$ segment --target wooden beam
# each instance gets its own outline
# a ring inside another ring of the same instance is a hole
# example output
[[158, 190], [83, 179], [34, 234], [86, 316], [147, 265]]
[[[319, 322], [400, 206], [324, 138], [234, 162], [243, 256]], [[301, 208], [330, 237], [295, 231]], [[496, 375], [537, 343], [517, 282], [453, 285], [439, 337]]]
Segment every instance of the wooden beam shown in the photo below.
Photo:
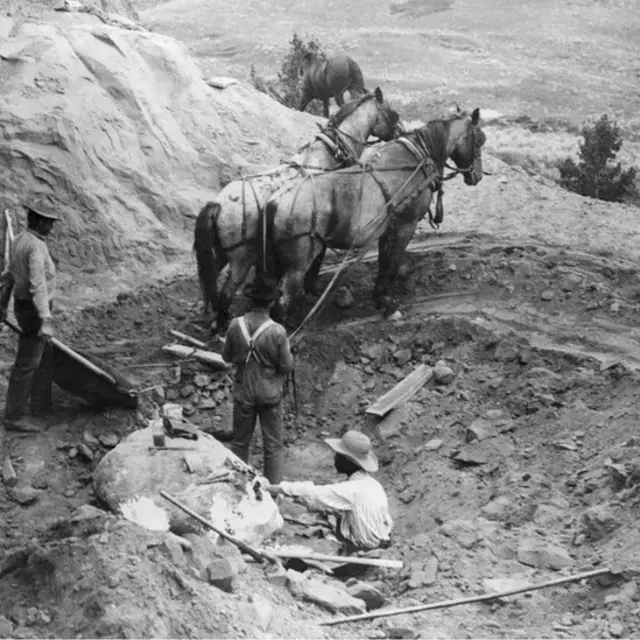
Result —
[[415, 394], [420, 388], [430, 380], [433, 375], [433, 369], [425, 364], [421, 364], [410, 374], [396, 385], [388, 392], [379, 398], [365, 410], [367, 414], [382, 417]]
[[181, 332], [176, 330], [170, 330], [171, 335], [180, 339], [199, 348], [204, 348], [207, 346], [206, 343]]
[[182, 358], [194, 358], [199, 361], [209, 365], [217, 369], [222, 370], [228, 369], [229, 365], [225, 362], [220, 354], [214, 352], [192, 348], [182, 345], [167, 345], [162, 348], [163, 351]]
[[402, 561], [382, 558], [372, 558], [356, 556], [344, 556], [321, 554], [312, 552], [296, 551], [281, 551], [276, 550], [267, 552], [280, 559], [293, 559], [312, 560], [322, 562], [334, 562], [342, 564], [354, 564], [366, 566], [371, 566], [395, 569], [400, 569], [404, 566]]

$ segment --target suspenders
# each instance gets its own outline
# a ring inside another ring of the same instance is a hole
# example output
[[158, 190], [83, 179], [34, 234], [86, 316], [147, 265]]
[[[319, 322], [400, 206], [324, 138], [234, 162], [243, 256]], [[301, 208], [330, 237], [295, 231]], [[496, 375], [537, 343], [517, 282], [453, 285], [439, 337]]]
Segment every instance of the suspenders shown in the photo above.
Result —
[[260, 364], [263, 366], [267, 366], [262, 362], [255, 349], [255, 343], [258, 337], [269, 327], [276, 323], [271, 319], [266, 320], [251, 336], [249, 333], [244, 316], [243, 316], [238, 319], [239, 326], [249, 348], [245, 361], [245, 363], [248, 363], [252, 357]]

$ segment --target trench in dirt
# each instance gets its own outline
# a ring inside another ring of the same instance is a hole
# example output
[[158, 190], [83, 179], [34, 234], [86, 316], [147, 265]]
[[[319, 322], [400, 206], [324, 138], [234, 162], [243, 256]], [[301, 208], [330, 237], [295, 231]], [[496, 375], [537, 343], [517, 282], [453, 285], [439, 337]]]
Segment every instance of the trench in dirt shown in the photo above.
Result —
[[[347, 428], [362, 428], [374, 438], [382, 465], [381, 481], [387, 487], [396, 524], [395, 542], [388, 555], [405, 560], [403, 573], [387, 577], [395, 606], [470, 595], [483, 591], [485, 578], [548, 579], [550, 571], [521, 564], [516, 554], [523, 540], [534, 539], [566, 549], [569, 559], [565, 570], [579, 572], [615, 557], [625, 559], [634, 554], [628, 533], [639, 507], [633, 495], [615, 493], [609, 482], [606, 461], [637, 455], [637, 368], [640, 358], [637, 329], [639, 291], [636, 271], [624, 262], [534, 244], [506, 245], [491, 238], [451, 236], [421, 243], [407, 255], [405, 275], [398, 289], [404, 319], [394, 323], [380, 319], [370, 297], [376, 263], [365, 259], [346, 270], [327, 304], [305, 332], [297, 357], [298, 415], [287, 415], [287, 477], [328, 482], [334, 478], [331, 460], [321, 438], [340, 435]], [[63, 337], [102, 356], [141, 385], [162, 385], [168, 399], [182, 403], [193, 422], [215, 433], [228, 431], [230, 421], [229, 378], [194, 363], [183, 363], [179, 382], [172, 366], [136, 367], [166, 361], [161, 351], [172, 327], [206, 341], [207, 335], [196, 314], [197, 287], [194, 278], [120, 297], [116, 304], [84, 311]], [[124, 436], [137, 426], [136, 417], [118, 410], [99, 412], [83, 408], [62, 393], [56, 396], [57, 423], [36, 439], [12, 438], [9, 444], [23, 474], [46, 478], [44, 495], [31, 507], [20, 507], [3, 499], [4, 522], [0, 527], [9, 542], [34, 535], [44, 523], [92, 499], [91, 470], [106, 449], [98, 449], [91, 464], [68, 457], [68, 450], [87, 430]], [[393, 619], [396, 626], [407, 626], [431, 637], [504, 636], [604, 635], [619, 619], [640, 622], [640, 610], [632, 600], [606, 607], [602, 599], [612, 592], [581, 584], [514, 599], [508, 606], [484, 605]], [[450, 386], [430, 384], [378, 424], [367, 419], [364, 409], [422, 362], [432, 365], [444, 358], [457, 375]], [[583, 510], [603, 504], [613, 512], [617, 527], [600, 540], [575, 543]], [[289, 524], [280, 538], [321, 548], [325, 541]], [[339, 309], [334, 303], [339, 287], [350, 287], [355, 302], [349, 309]], [[469, 441], [469, 426], [480, 418], [490, 434], [479, 442]], [[212, 378], [206, 389], [194, 384], [198, 372]], [[451, 456], [466, 450], [471, 462], [456, 462]], [[384, 629], [388, 621], [380, 620], [365, 628]], [[259, 442], [254, 451], [256, 467], [261, 467]], [[314, 302], [305, 299], [299, 313], [304, 314]]]

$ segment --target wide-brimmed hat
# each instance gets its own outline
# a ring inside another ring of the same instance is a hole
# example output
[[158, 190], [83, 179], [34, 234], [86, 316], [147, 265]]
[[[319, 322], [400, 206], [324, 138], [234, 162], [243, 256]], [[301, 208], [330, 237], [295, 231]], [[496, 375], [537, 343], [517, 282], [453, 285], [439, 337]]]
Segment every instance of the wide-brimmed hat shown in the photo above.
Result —
[[26, 204], [23, 204], [23, 208], [36, 214], [42, 217], [56, 221], [62, 219], [54, 210], [52, 205], [48, 200], [41, 198], [37, 198], [28, 201]]
[[282, 292], [277, 283], [274, 279], [259, 273], [251, 283], [250, 283], [243, 289], [246, 296], [255, 301], [264, 302], [271, 302], [279, 299], [282, 294]]
[[325, 441], [334, 451], [348, 458], [360, 466], [367, 472], [374, 472], [378, 470], [378, 460], [372, 448], [370, 439], [364, 434], [358, 431], [352, 430], [345, 433], [340, 439], [336, 438], [326, 438]]

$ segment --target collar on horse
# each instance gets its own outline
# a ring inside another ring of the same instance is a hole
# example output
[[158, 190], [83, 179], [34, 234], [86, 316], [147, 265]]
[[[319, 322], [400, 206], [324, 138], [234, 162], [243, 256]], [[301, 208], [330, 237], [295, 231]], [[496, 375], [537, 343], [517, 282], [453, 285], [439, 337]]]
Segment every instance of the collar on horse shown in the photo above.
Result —
[[444, 213], [443, 204], [443, 180], [448, 178], [443, 178], [443, 168], [438, 166], [432, 156], [424, 139], [418, 135], [416, 142], [406, 135], [402, 135], [396, 140], [405, 146], [412, 153], [424, 168], [430, 163], [435, 170], [435, 174], [431, 175], [427, 174], [427, 186], [431, 188], [432, 184], [437, 193], [435, 217], [433, 214], [430, 207], [428, 208], [429, 224], [433, 229], [438, 230], [443, 220]]
[[[330, 126], [324, 127], [318, 123], [320, 130], [316, 135], [316, 139], [322, 141], [330, 150], [339, 163], [345, 165], [350, 165], [358, 162], [358, 157], [349, 141], [352, 138], [336, 127]], [[332, 133], [334, 138], [330, 137]]]

